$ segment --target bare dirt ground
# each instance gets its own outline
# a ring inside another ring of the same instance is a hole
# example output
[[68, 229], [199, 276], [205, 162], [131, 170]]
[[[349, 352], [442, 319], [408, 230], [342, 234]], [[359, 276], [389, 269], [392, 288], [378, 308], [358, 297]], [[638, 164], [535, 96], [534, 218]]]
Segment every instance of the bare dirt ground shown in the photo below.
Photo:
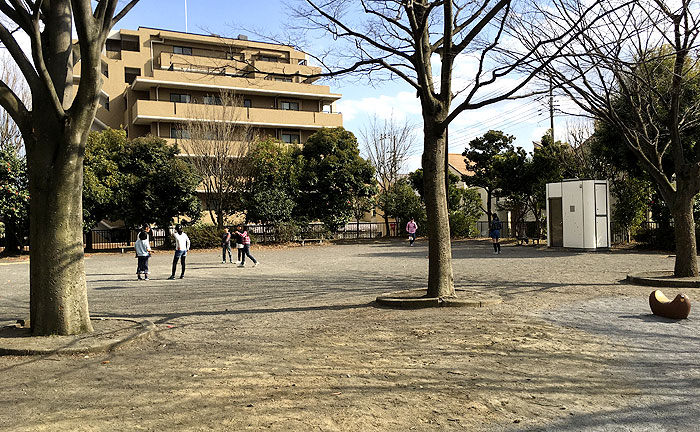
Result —
[[[135, 281], [136, 260], [129, 254], [95, 254], [86, 259], [91, 314], [98, 316], [152, 320], [158, 328], [150, 339], [104, 354], [0, 357], [2, 402], [0, 430], [15, 431], [207, 431], [271, 430], [292, 431], [421, 431], [444, 430], [493, 431], [667, 431], [695, 431], [700, 414], [700, 368], [698, 325], [692, 312], [689, 320], [677, 322], [651, 317], [646, 300], [651, 288], [621, 284], [627, 273], [671, 269], [674, 261], [665, 254], [618, 251], [590, 253], [551, 250], [543, 247], [506, 245], [497, 256], [486, 242], [464, 241], [453, 243], [455, 286], [479, 292], [482, 297], [500, 296], [504, 303], [486, 308], [453, 308], [398, 310], [379, 308], [372, 302], [379, 293], [426, 286], [427, 246], [424, 240], [411, 249], [403, 241], [283, 248], [252, 248], [261, 266], [240, 268], [220, 263], [220, 253], [191, 251], [185, 280], [168, 281], [171, 252], [161, 252], [151, 259], [152, 281]], [[0, 262], [0, 325], [28, 316], [28, 266], [26, 260]], [[697, 289], [683, 289], [694, 301]]]

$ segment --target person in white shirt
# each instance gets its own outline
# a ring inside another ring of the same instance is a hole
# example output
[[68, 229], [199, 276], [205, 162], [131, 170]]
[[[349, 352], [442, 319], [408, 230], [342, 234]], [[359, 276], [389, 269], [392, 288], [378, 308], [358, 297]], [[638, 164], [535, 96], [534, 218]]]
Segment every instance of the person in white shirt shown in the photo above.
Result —
[[148, 239], [148, 235], [146, 231], [141, 231], [139, 234], [139, 238], [135, 244], [135, 250], [138, 261], [137, 268], [137, 274], [138, 280], [143, 280], [141, 275], [145, 275], [145, 280], [149, 280], [149, 272], [148, 261], [151, 254], [151, 250]]
[[187, 252], [190, 247], [190, 240], [186, 233], [183, 232], [182, 225], [178, 224], [176, 226], [176, 231], [173, 235], [175, 239], [175, 252], [172, 267], [172, 271], [171, 276], [167, 279], [174, 279], [177, 267], [178, 258], [180, 259], [181, 265], [181, 272], [180, 279], [184, 278], [186, 264], [185, 264]]

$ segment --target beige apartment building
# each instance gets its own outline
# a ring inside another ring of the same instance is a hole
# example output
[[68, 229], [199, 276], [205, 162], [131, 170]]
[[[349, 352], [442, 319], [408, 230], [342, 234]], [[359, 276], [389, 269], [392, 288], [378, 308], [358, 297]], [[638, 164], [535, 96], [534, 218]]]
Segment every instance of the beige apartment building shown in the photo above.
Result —
[[[183, 135], [182, 125], [192, 119], [192, 104], [211, 105], [208, 109], [216, 119], [216, 105], [221, 105], [221, 90], [235, 95], [241, 106], [235, 122], [253, 127], [259, 137], [271, 136], [288, 143], [304, 143], [309, 136], [321, 128], [342, 126], [342, 115], [336, 112], [335, 103], [342, 96], [331, 92], [328, 86], [313, 84], [317, 79], [306, 77], [320, 72], [320, 68], [309, 66], [307, 55], [288, 46], [251, 41], [242, 35], [235, 39], [141, 27], [137, 30], [114, 30], [106, 42], [101, 65], [103, 79], [102, 100], [93, 128], [98, 130], [107, 127], [125, 129], [129, 139], [151, 134], [174, 142]], [[76, 72], [81, 66], [77, 58]]]

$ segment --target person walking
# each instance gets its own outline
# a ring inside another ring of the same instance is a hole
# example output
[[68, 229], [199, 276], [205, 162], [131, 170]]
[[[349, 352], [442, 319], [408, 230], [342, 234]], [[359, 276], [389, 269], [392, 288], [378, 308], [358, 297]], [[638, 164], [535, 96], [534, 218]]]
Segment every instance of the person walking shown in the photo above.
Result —
[[250, 254], [250, 248], [251, 240], [246, 227], [242, 227], [242, 231], [237, 231], [241, 238], [243, 246], [241, 255], [241, 259], [240, 263], [238, 267], [245, 267], [245, 257], [248, 256], [254, 264], [253, 267], [256, 267], [258, 264], [257, 260]]
[[186, 256], [191, 244], [190, 245], [190, 240], [186, 233], [184, 233], [182, 225], [178, 224], [176, 226], [176, 231], [173, 235], [175, 239], [175, 252], [172, 264], [172, 269], [171, 276], [167, 279], [174, 279], [177, 267], [178, 258], [181, 263], [181, 272], [180, 279], [184, 278], [186, 263]]
[[142, 280], [142, 274], [145, 280], [149, 280], [149, 272], [148, 261], [151, 254], [151, 249], [149, 244], [148, 235], [146, 231], [141, 231], [135, 244], [136, 257], [138, 261], [137, 266], [137, 276], [138, 280]]
[[493, 242], [494, 254], [500, 254], [501, 250], [500, 243], [500, 232], [502, 229], [502, 223], [498, 217], [496, 213], [492, 213], [492, 219], [490, 229], [490, 236]]
[[226, 257], [228, 253], [229, 263], [233, 263], [232, 259], [231, 248], [231, 235], [228, 228], [224, 228], [224, 232], [222, 236], [222, 263], [226, 263]]
[[406, 226], [406, 230], [408, 233], [409, 240], [410, 242], [410, 246], [413, 246], [416, 238], [416, 234], [418, 226], [418, 225], [412, 217], [409, 221]]

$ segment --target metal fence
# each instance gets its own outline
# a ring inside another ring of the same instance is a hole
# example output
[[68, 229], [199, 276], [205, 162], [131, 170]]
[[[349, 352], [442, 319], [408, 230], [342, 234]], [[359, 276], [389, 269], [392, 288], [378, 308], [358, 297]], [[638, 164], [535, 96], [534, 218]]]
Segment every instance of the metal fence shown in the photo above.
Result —
[[375, 238], [383, 236], [382, 223], [366, 222], [353, 222], [348, 224], [331, 234], [323, 223], [312, 223], [302, 226], [292, 234], [280, 235], [279, 228], [274, 225], [264, 224], [248, 224], [248, 231], [255, 239], [257, 243], [278, 242], [284, 240], [282, 237], [293, 240], [318, 239], [364, 239]]
[[[133, 247], [138, 238], [139, 230], [123, 228], [124, 229], [98, 230], [93, 230], [83, 236], [86, 250], [104, 250], [126, 248]], [[151, 229], [149, 236], [149, 242], [152, 247], [161, 247], [165, 242], [167, 229]]]

